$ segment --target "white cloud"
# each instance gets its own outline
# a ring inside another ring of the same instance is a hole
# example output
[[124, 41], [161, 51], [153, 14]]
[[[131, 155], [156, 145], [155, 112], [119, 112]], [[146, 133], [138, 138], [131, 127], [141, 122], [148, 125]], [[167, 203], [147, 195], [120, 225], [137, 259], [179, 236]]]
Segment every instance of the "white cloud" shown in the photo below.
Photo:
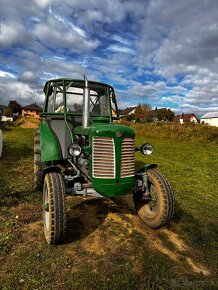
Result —
[[134, 50], [127, 47], [122, 46], [118, 45], [112, 45], [107, 48], [107, 49], [111, 51], [121, 53], [119, 52], [124, 53], [126, 53], [130, 54], [135, 55], [135, 51]]
[[86, 37], [86, 32], [84, 30], [70, 22], [68, 19], [61, 16], [57, 14], [52, 11], [51, 7], [49, 7], [49, 10], [50, 16], [54, 16], [55, 20], [56, 19], [63, 24], [66, 28], [70, 28], [79, 35], [83, 37]]
[[0, 70], [0, 78], [15, 78], [17, 77], [13, 74], [5, 71]]
[[12, 81], [8, 79], [5, 78], [3, 82], [0, 83], [0, 89], [1, 103], [6, 104], [8, 104], [10, 100], [15, 100], [22, 105], [28, 104], [32, 102], [42, 103], [44, 99], [43, 92], [32, 88], [27, 84], [17, 81]]
[[[1, 102], [4, 95], [4, 102], [18, 93], [23, 94], [25, 98], [17, 96], [24, 101], [31, 100], [31, 94], [36, 92], [37, 97], [42, 89], [42, 82], [51, 77], [75, 77], [80, 78], [85, 73], [89, 79], [108, 82], [117, 87], [118, 96], [120, 104], [135, 105], [139, 102], [149, 102], [155, 107], [165, 106], [169, 105], [178, 110], [182, 96], [185, 110], [209, 110], [217, 107], [218, 97], [218, 22], [217, 18], [218, 4], [217, 0], [187, 0], [181, 1], [165, 0], [104, 0], [62, 0], [37, 0], [31, 1], [31, 5], [27, 5], [25, 0], [14, 1], [10, 0], [1, 0], [0, 19], [1, 23], [0, 44], [0, 58], [1, 68], [0, 77], [4, 78], [4, 83], [1, 87]], [[17, 92], [12, 88], [12, 81], [16, 84]]]
[[129, 40], [125, 39], [122, 37], [118, 35], [113, 35], [112, 38], [113, 40], [127, 46], [130, 46], [131, 44], [131, 42]]
[[7, 48], [13, 46], [14, 44], [26, 42], [28, 38], [28, 32], [27, 32], [25, 27], [22, 24], [15, 21], [8, 22], [2, 23], [0, 25], [0, 49], [5, 48]]
[[43, 42], [43, 44], [51, 49], [58, 49], [63, 48], [73, 52], [79, 53], [87, 51], [92, 50], [98, 47], [100, 43], [98, 40], [86, 39], [82, 37], [73, 31], [71, 31], [65, 27], [65, 26], [58, 22], [54, 19], [50, 19], [45, 23], [41, 23], [37, 24], [34, 33], [39, 40]]
[[45, 8], [52, 3], [52, 0], [34, 0], [35, 3], [41, 8]]
[[26, 71], [19, 77], [19, 81], [24, 82], [22, 83], [27, 83], [31, 84], [38, 83], [39, 79], [38, 74], [35, 72], [30, 71]]

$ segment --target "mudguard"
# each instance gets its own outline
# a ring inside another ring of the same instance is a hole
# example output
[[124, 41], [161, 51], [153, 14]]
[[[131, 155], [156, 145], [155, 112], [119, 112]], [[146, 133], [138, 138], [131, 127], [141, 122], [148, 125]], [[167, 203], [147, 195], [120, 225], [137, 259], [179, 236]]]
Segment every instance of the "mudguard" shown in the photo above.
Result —
[[43, 189], [44, 179], [46, 174], [49, 173], [54, 172], [61, 173], [61, 169], [59, 167], [55, 166], [50, 166], [43, 170], [41, 184], [41, 192]]
[[152, 169], [157, 167], [157, 164], [146, 164], [138, 170], [137, 171], [136, 173], [141, 173], [145, 172], [149, 169]]

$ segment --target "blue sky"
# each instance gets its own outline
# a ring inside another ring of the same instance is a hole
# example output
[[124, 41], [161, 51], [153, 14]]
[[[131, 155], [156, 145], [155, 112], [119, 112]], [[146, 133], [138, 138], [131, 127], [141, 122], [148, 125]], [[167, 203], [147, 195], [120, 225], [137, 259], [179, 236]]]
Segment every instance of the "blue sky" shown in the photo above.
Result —
[[124, 108], [142, 103], [149, 103], [153, 108], [167, 107], [179, 114], [181, 103], [184, 113], [195, 113], [199, 116], [211, 111], [218, 111], [218, 0], [212, 0], [149, 0], [55, 0], [21, 0], [17, 1], [9, 0], [0, 0], [0, 104], [8, 104], [9, 100], [16, 99], [22, 106], [35, 102], [42, 104], [44, 99], [42, 91], [43, 85], [48, 79], [59, 77], [82, 78], [85, 73], [89, 80], [103, 81], [115, 87], [119, 107]]

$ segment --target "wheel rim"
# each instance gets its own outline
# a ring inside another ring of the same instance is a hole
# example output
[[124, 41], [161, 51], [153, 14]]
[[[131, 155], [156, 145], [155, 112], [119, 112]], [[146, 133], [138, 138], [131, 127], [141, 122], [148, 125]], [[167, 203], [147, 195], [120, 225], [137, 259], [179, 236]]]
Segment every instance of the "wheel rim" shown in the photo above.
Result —
[[145, 209], [147, 214], [150, 216], [154, 216], [158, 213], [159, 209], [159, 205], [158, 194], [153, 184], [151, 184], [150, 189], [150, 197], [151, 195], [149, 202], [144, 206], [144, 210]]
[[44, 215], [44, 224], [47, 231], [49, 227], [49, 206], [48, 193], [48, 189], [46, 185], [44, 188], [43, 194], [44, 193], [43, 211]]

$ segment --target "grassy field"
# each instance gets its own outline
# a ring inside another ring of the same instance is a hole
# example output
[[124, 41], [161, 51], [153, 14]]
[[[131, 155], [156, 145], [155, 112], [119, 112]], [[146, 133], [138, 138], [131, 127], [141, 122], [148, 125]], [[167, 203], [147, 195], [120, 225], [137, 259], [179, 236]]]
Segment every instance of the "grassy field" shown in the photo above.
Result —
[[145, 158], [137, 152], [136, 158], [137, 168], [143, 163], [157, 163], [159, 168], [169, 179], [175, 192], [176, 202], [175, 214], [172, 222], [167, 227], [157, 230], [150, 230], [135, 214], [131, 194], [115, 202], [105, 199], [88, 198], [88, 199], [68, 197], [68, 208], [69, 218], [67, 239], [64, 244], [57, 246], [48, 246], [44, 240], [42, 218], [41, 193], [32, 190], [33, 173], [33, 140], [34, 130], [9, 127], [4, 129], [4, 140], [3, 157], [0, 163], [0, 265], [0, 289], [109, 289], [216, 289], [218, 283], [216, 270], [217, 264], [217, 207], [218, 149], [216, 141], [217, 130], [211, 132], [205, 131], [204, 138], [192, 128], [193, 133], [189, 138], [173, 133], [174, 128], [164, 128], [166, 134], [157, 127], [150, 125], [136, 125], [137, 135], [136, 141], [137, 145], [148, 141], [154, 145], [154, 155]]

